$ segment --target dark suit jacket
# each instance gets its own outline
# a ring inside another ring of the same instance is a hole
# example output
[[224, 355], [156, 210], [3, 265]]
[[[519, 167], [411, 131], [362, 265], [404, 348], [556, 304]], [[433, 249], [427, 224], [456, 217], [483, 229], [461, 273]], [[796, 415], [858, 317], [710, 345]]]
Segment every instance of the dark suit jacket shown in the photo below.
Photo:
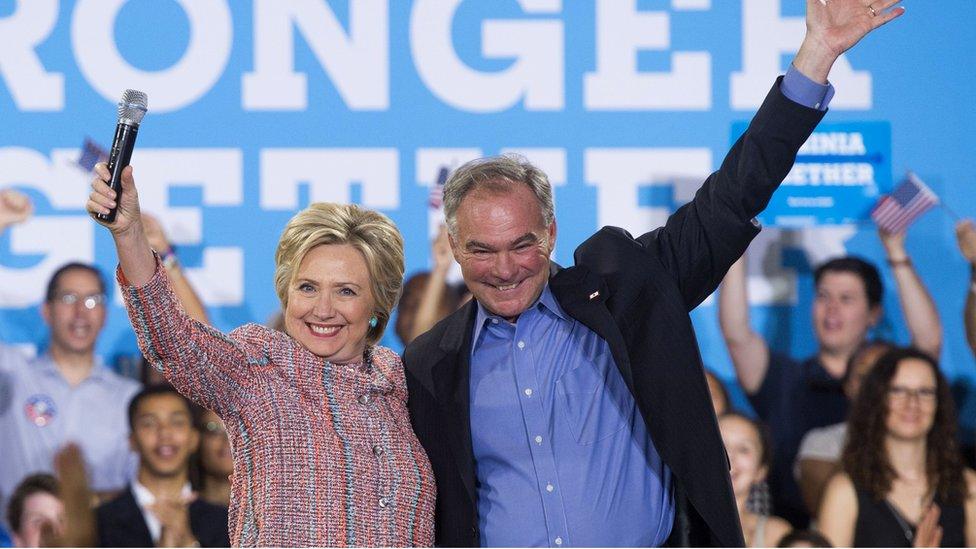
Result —
[[[662, 227], [635, 239], [621, 229], [604, 227], [576, 249], [574, 267], [557, 270], [548, 283], [563, 310], [604, 338], [646, 424], [658, 452], [673, 472], [677, 513], [668, 545], [737, 546], [744, 545], [728, 473], [729, 466], [712, 408], [689, 312], [711, 293], [760, 229], [753, 221], [791, 168], [797, 151], [824, 114], [799, 105], [781, 95], [778, 80], [745, 133], [730, 150], [720, 169], [707, 179], [692, 201], [676, 211]], [[436, 514], [436, 544], [450, 546], [477, 546], [479, 542], [476, 479], [469, 415], [470, 351], [476, 304], [469, 303], [413, 342], [404, 352], [411, 418], [415, 432], [430, 458], [438, 486]]]
[[[148, 528], [130, 487], [114, 499], [97, 507], [97, 545], [101, 547], [153, 547], [154, 544]], [[230, 547], [228, 531], [228, 511], [226, 507], [216, 505], [197, 499], [190, 504], [189, 512], [191, 530], [202, 547]]]

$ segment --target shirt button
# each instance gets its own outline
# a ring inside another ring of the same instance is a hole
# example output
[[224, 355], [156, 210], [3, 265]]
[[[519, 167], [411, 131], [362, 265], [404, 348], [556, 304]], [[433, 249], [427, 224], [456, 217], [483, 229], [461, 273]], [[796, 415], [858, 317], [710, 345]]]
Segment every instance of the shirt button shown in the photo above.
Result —
[[519, 349], [524, 349], [525, 345], [525, 342], [523, 341], [519, 341], [517, 345]]
[[524, 390], [524, 394], [529, 397], [533, 394], [533, 390], [531, 388], [527, 388]]
[[492, 324], [498, 324], [498, 319], [494, 318], [492, 318], [491, 321]]
[[546, 491], [551, 493], [552, 492], [554, 491], [554, 486], [551, 484], [547, 484], [546, 487]]
[[563, 541], [561, 537], [556, 537], [554, 541], [556, 545], [562, 545]]
[[543, 437], [539, 435], [537, 435], [534, 439], [537, 444], [541, 444], [543, 440]]
[[372, 449], [374, 455], [378, 457], [382, 455], [384, 451], [383, 447], [379, 445], [374, 445]]
[[378, 503], [380, 508], [385, 508], [390, 505], [390, 500], [389, 498], [384, 496], [380, 498]]
[[361, 405], [365, 405], [369, 403], [370, 399], [368, 394], [364, 394], [359, 397], [358, 396], [358, 401]]

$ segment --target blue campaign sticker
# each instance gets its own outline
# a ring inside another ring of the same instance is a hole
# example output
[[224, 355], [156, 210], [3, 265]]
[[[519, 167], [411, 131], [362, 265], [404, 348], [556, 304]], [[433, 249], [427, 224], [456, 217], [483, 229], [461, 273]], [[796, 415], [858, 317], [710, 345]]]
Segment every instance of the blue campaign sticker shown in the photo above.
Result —
[[[893, 186], [891, 162], [891, 130], [889, 122], [847, 122], [843, 123], [820, 124], [800, 150], [793, 167], [759, 219], [765, 226], [806, 227], [825, 225], [858, 224], [870, 222], [870, 212], [880, 195], [889, 192]], [[747, 123], [735, 123], [732, 129], [733, 142], [746, 130]]]

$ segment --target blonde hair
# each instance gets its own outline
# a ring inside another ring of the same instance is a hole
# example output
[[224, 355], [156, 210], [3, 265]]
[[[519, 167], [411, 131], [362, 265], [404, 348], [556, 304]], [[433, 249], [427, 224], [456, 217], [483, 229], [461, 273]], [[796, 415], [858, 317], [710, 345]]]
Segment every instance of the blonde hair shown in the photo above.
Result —
[[401, 292], [404, 270], [403, 238], [400, 232], [391, 220], [383, 214], [353, 205], [318, 202], [297, 213], [287, 224], [280, 238], [275, 255], [275, 288], [283, 309], [287, 309], [289, 288], [293, 281], [299, 266], [308, 252], [319, 245], [346, 244], [356, 248], [363, 256], [366, 263], [375, 304], [373, 313], [377, 319], [377, 324], [369, 329], [366, 336], [367, 344], [374, 345], [380, 340]]

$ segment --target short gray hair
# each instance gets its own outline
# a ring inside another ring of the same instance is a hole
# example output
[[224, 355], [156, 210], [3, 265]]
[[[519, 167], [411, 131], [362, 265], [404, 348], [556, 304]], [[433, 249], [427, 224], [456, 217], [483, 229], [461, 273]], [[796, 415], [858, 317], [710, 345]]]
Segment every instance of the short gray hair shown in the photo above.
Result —
[[464, 197], [473, 190], [483, 188], [498, 192], [506, 192], [511, 190], [513, 185], [524, 184], [532, 191], [540, 207], [544, 227], [548, 228], [554, 220], [554, 208], [552, 188], [546, 174], [523, 157], [515, 154], [504, 155], [481, 158], [466, 163], [454, 171], [444, 185], [443, 202], [446, 221], [449, 233], [455, 237], [457, 233], [457, 211]]

